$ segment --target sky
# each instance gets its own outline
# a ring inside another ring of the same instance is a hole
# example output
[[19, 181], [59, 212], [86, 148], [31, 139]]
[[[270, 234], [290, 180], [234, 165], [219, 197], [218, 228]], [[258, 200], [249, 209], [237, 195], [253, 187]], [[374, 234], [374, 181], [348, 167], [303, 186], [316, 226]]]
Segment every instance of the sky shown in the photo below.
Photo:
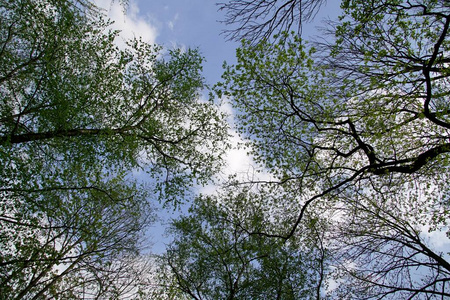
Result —
[[[174, 47], [191, 48], [198, 48], [206, 60], [203, 66], [204, 74], [207, 84], [211, 86], [221, 80], [224, 60], [229, 64], [235, 64], [235, 50], [239, 46], [238, 42], [230, 41], [221, 33], [228, 27], [220, 21], [224, 19], [224, 14], [215, 3], [220, 0], [128, 0], [128, 5], [124, 7], [119, 0], [96, 0], [97, 5], [104, 8], [109, 17], [114, 21], [114, 29], [120, 30], [123, 39], [129, 39], [135, 37], [140, 37], [146, 42], [160, 44], [169, 49]], [[339, 12], [339, 1], [328, 1], [315, 18], [316, 24], [305, 24], [303, 33], [307, 38], [318, 34], [316, 27], [321, 25], [321, 20], [325, 18], [336, 18]], [[245, 151], [232, 150], [228, 158], [229, 172], [247, 172], [251, 166], [252, 162], [247, 156]], [[232, 113], [230, 107], [223, 107], [227, 113]], [[118, 41], [121, 45], [125, 43]]]
[[[228, 64], [236, 63], [235, 50], [239, 46], [238, 42], [228, 41], [222, 33], [226, 25], [221, 22], [224, 18], [224, 12], [219, 11], [215, 0], [129, 0], [126, 6], [121, 5], [120, 0], [95, 0], [96, 4], [103, 9], [110, 19], [114, 21], [113, 28], [121, 31], [120, 39], [115, 42], [121, 47], [125, 46], [125, 40], [140, 36], [145, 42], [159, 44], [169, 49], [177, 47], [186, 48], [198, 48], [205, 59], [203, 67], [204, 74], [207, 84], [211, 86], [220, 80], [223, 70], [222, 66], [225, 60]], [[164, 251], [165, 245], [170, 239], [164, 236], [164, 224], [170, 219], [178, 216], [180, 212], [171, 212], [162, 210], [157, 213], [161, 220], [151, 227], [148, 233], [150, 239], [149, 242], [153, 244], [152, 252], [160, 253]], [[223, 177], [234, 173], [247, 174], [253, 170], [253, 162], [245, 150], [234, 149], [229, 152], [226, 159], [228, 166], [224, 172]], [[317, 16], [316, 20], [337, 15], [339, 2], [335, 1], [333, 6], [329, 4], [321, 10], [321, 14]], [[306, 25], [302, 34], [312, 36], [317, 33], [314, 27], [321, 24], [319, 23]], [[214, 190], [213, 185], [197, 191], [204, 193]], [[230, 119], [232, 123], [232, 109], [228, 106], [223, 106], [224, 110], [231, 115]], [[233, 137], [232, 142], [236, 144], [240, 140], [232, 130]]]
[[[221, 79], [223, 61], [233, 63], [235, 50], [239, 43], [227, 42], [221, 33], [224, 26], [218, 21], [221, 17], [214, 0], [156, 0], [148, 1], [130, 0], [126, 7], [120, 4], [120, 0], [96, 0], [96, 4], [101, 7], [108, 16], [114, 22], [113, 29], [120, 30], [120, 39], [115, 41], [119, 47], [125, 47], [125, 40], [140, 36], [144, 41], [152, 44], [157, 43], [167, 49], [176, 48], [198, 48], [205, 59], [203, 67], [204, 76], [208, 85], [212, 85]], [[181, 212], [161, 209], [157, 212], [159, 220], [147, 231], [148, 245], [153, 253], [161, 253], [165, 250], [165, 246], [171, 239], [165, 235], [165, 224], [172, 218], [176, 218]], [[244, 151], [234, 150], [228, 154], [228, 172], [239, 172], [239, 169], [248, 168], [251, 162]], [[210, 186], [196, 192], [210, 191], [214, 188]], [[224, 107], [227, 112], [231, 113], [230, 107]]]
[[[224, 17], [224, 12], [219, 11], [215, 0], [129, 0], [125, 11], [119, 0], [96, 0], [97, 5], [104, 8], [106, 13], [114, 22], [114, 29], [120, 30], [123, 39], [129, 39], [135, 37], [140, 37], [146, 42], [159, 44], [169, 49], [174, 47], [189, 48], [198, 48], [206, 60], [203, 66], [204, 75], [208, 86], [220, 81], [223, 70], [222, 66], [225, 60], [229, 64], [236, 63], [235, 50], [239, 46], [238, 42], [227, 41], [225, 36], [221, 34], [226, 25], [220, 22]], [[165, 245], [170, 239], [164, 236], [164, 224], [170, 219], [178, 216], [179, 212], [160, 211], [161, 222], [155, 224], [149, 231], [150, 243], [153, 243], [152, 252], [160, 253], [164, 251]], [[318, 27], [323, 26], [322, 19], [335, 19], [339, 14], [339, 1], [328, 1], [315, 18], [315, 24], [305, 24], [303, 31], [304, 38], [312, 38], [319, 34]], [[228, 166], [223, 176], [235, 173], [247, 174], [252, 171], [253, 160], [248, 157], [245, 150], [234, 149], [229, 152], [227, 158]], [[444, 248], [449, 245], [438, 241], [448, 241], [442, 234], [437, 232], [429, 236], [438, 248]], [[230, 121], [232, 122], [232, 109], [228, 106], [223, 107], [231, 116]], [[198, 191], [203, 193], [215, 189], [210, 186]], [[235, 134], [232, 142], [236, 143], [240, 140]], [[118, 41], [119, 46], [124, 45], [123, 41]]]
[[208, 84], [213, 84], [219, 80], [222, 72], [222, 66], [224, 59], [232, 63], [237, 43], [233, 42], [227, 42], [221, 32], [224, 28], [223, 24], [219, 22], [223, 15], [219, 12], [214, 0], [156, 0], [148, 1], [130, 0], [125, 12], [118, 0], [96, 0], [97, 4], [105, 9], [111, 19], [115, 21], [114, 28], [121, 30], [123, 38], [131, 38], [135, 36], [140, 36], [147, 42], [160, 44], [167, 48], [181, 47], [186, 48], [198, 48], [206, 60], [204, 67], [204, 73]]
[[[206, 60], [204, 67], [204, 74], [208, 84], [213, 84], [220, 80], [223, 62], [235, 63], [235, 50], [239, 43], [226, 40], [222, 32], [226, 28], [225, 24], [220, 22], [224, 17], [224, 12], [219, 10], [215, 0], [129, 0], [125, 15], [119, 0], [96, 0], [96, 3], [105, 9], [111, 19], [115, 21], [115, 28], [121, 30], [124, 37], [129, 38], [140, 36], [147, 42], [159, 44], [169, 48], [175, 47], [198, 48]], [[328, 1], [318, 15], [314, 24], [308, 24], [303, 32], [307, 37], [316, 34], [315, 27], [320, 25], [320, 20], [328, 17], [332, 18], [337, 17], [339, 10], [339, 1]]]

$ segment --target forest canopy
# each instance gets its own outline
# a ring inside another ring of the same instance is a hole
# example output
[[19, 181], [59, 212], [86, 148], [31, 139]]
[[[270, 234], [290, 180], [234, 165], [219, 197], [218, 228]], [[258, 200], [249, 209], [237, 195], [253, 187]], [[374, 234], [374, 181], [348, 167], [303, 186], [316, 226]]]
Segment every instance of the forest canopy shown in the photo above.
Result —
[[[450, 298], [449, 206], [450, 100], [450, 3], [445, 0], [342, 0], [339, 19], [327, 21], [319, 39], [305, 40], [304, 24], [315, 19], [328, 4], [322, 0], [233, 0], [217, 4], [225, 12], [224, 27], [228, 37], [242, 43], [236, 52], [236, 63], [225, 63], [222, 80], [210, 88], [211, 101], [201, 99], [207, 87], [201, 71], [203, 60], [198, 49], [167, 49], [136, 38], [119, 47], [115, 44], [119, 34], [100, 9], [88, 0], [36, 0], [0, 1], [0, 228], [0, 293], [10, 299], [424, 299]], [[229, 127], [236, 130], [256, 164], [257, 173], [242, 177], [233, 175], [209, 194], [189, 194], [191, 187], [212, 182], [225, 165], [223, 158], [229, 148]], [[145, 232], [155, 219], [154, 204], [159, 201], [172, 208], [190, 207], [170, 223], [168, 233], [172, 239], [164, 253], [155, 256], [142, 251], [148, 240]], [[215, 103], [218, 99], [231, 105], [235, 123], [230, 125]], [[145, 182], [135, 175], [145, 174]], [[437, 235], [443, 248], [435, 243]]]

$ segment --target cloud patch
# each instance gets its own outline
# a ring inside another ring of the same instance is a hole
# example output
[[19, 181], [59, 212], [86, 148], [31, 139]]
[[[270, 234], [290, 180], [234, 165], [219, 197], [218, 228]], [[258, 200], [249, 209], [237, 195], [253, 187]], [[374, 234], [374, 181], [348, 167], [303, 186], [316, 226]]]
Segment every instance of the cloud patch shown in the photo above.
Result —
[[170, 20], [167, 24], [167, 25], [172, 32], [173, 30], [175, 25], [179, 17], [179, 15], [177, 12], [172, 19], [173, 20]]
[[122, 48], [126, 46], [126, 41], [135, 38], [141, 38], [145, 43], [154, 44], [158, 34], [156, 27], [138, 13], [141, 11], [135, 1], [129, 1], [128, 5], [124, 5], [120, 4], [120, 1], [102, 0], [95, 0], [95, 4], [99, 7], [104, 10], [106, 15], [115, 23], [111, 25], [112, 29], [120, 31], [119, 38], [117, 42], [118, 46]]

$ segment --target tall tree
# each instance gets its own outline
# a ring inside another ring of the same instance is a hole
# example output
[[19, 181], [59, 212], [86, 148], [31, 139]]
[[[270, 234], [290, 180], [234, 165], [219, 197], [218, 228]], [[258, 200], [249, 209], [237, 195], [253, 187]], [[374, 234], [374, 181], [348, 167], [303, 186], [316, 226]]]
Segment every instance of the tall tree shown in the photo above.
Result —
[[[218, 95], [228, 95], [237, 111], [238, 128], [252, 147], [254, 156], [264, 167], [279, 178], [271, 184], [298, 191], [296, 216], [284, 218], [288, 226], [284, 233], [263, 231], [263, 235], [288, 239], [296, 233], [308, 210], [317, 210], [334, 217], [336, 222], [335, 233], [347, 253], [337, 252], [342, 266], [352, 260], [353, 267], [339, 270], [356, 280], [350, 285], [340, 285], [349, 293], [341, 297], [377, 299], [383, 297], [437, 298], [448, 296], [448, 255], [435, 250], [427, 239], [425, 225], [431, 231], [446, 232], [448, 221], [448, 162], [450, 149], [449, 136], [448, 68], [450, 9], [447, 1], [424, 0], [410, 1], [342, 1], [343, 16], [329, 27], [330, 42], [316, 44], [311, 48], [296, 35], [283, 33], [275, 44], [263, 39], [257, 44], [247, 40], [237, 52], [238, 64], [226, 68], [223, 82], [217, 86]], [[415, 278], [415, 268], [425, 273]]]
[[[0, 294], [12, 299], [63, 298], [83, 297], [83, 293], [103, 297], [131, 292], [116, 285], [114, 273], [125, 272], [121, 259], [134, 256], [138, 253], [143, 230], [153, 218], [150, 200], [158, 198], [173, 201], [194, 182], [204, 183], [218, 170], [226, 136], [226, 125], [213, 104], [198, 100], [205, 81], [200, 74], [202, 59], [196, 50], [177, 50], [167, 51], [139, 40], [129, 41], [126, 49], [120, 50], [114, 43], [118, 33], [108, 29], [109, 23], [90, 1], [38, 0], [0, 1], [0, 167]], [[151, 179], [148, 186], [141, 185], [130, 176], [131, 172], [144, 170]]]
[[267, 204], [275, 196], [268, 193], [255, 193], [244, 188], [230, 188], [216, 196], [201, 196], [196, 199], [190, 211], [190, 215], [181, 217], [173, 222], [170, 229], [175, 239], [169, 246], [167, 252], [161, 259], [160, 281], [166, 298], [185, 297], [191, 299], [319, 299], [323, 289], [321, 285], [326, 266], [326, 254], [315, 244], [314, 229], [317, 219], [311, 219], [311, 223], [306, 226], [303, 235], [297, 235], [287, 242], [267, 239], [260, 235], [250, 233], [270, 226], [276, 228], [279, 224], [275, 221], [267, 221], [268, 215]]

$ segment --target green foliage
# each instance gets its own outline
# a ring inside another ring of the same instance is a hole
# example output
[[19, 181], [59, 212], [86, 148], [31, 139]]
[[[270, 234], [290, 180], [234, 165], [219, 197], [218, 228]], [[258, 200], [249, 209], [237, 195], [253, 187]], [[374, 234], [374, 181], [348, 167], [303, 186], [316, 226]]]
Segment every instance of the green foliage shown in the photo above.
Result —
[[[163, 283], [173, 287], [172, 293], [167, 297], [186, 297], [194, 299], [311, 299], [315, 297], [319, 265], [314, 259], [314, 248], [301, 247], [299, 236], [288, 241], [268, 239], [257, 233], [263, 229], [267, 229], [265, 206], [261, 201], [262, 196], [249, 191], [234, 191], [230, 190], [216, 197], [199, 196], [190, 209], [190, 214], [172, 222], [170, 230], [175, 239], [169, 246], [168, 251], [161, 259]], [[271, 197], [267, 193], [266, 200]]]
[[[201, 72], [202, 59], [197, 50], [177, 50], [167, 51], [139, 40], [131, 40], [124, 50], [113, 44], [119, 33], [108, 29], [109, 23], [91, 2], [83, 1], [52, 0], [36, 1], [26, 0], [0, 1], [0, 227], [0, 294], [12, 299], [55, 298], [76, 298], [91, 293], [92, 297], [119, 298], [122, 293], [137, 292], [120, 286], [126, 281], [114, 280], [116, 273], [131, 274], [122, 259], [135, 256], [139, 251], [143, 231], [154, 218], [149, 200], [159, 199], [172, 204], [195, 183], [206, 183], [221, 166], [220, 159], [226, 147], [227, 128], [220, 113], [212, 104], [199, 100], [204, 81]], [[131, 174], [142, 170], [146, 173], [153, 185], [145, 186], [131, 178]]]
[[[26, 147], [27, 151], [42, 152], [41, 143], [63, 155], [86, 163], [98, 162], [108, 168], [122, 167], [151, 166], [147, 169], [153, 176], [163, 178], [166, 183], [191, 180], [187, 177], [196, 177], [202, 182], [206, 182], [217, 168], [217, 158], [221, 156], [225, 129], [221, 117], [212, 105], [198, 101], [199, 93], [204, 84], [200, 73], [202, 60], [197, 50], [173, 50], [164, 55], [159, 47], [150, 45], [138, 40], [130, 41], [128, 49], [120, 50], [112, 43], [118, 34], [107, 30], [107, 23], [101, 19], [91, 20], [69, 2], [62, 2], [52, 9], [35, 7], [35, 3], [23, 1], [12, 7], [4, 7], [5, 19], [11, 22], [4, 22], [3, 33], [5, 42], [2, 49], [2, 124], [0, 141], [4, 147], [18, 147], [17, 152]], [[202, 144], [209, 145], [208, 149], [199, 149]], [[28, 30], [29, 23], [35, 26], [35, 30]]]
[[[328, 24], [334, 39], [309, 46], [294, 33], [280, 35], [274, 43], [263, 39], [254, 45], [244, 41], [237, 53], [237, 65], [225, 66], [223, 81], [214, 87], [218, 96], [227, 96], [237, 112], [238, 128], [257, 161], [278, 179], [268, 185], [282, 185], [294, 198], [284, 200], [285, 205], [295, 210], [297, 217], [272, 215], [286, 225], [284, 237], [291, 238], [301, 229], [308, 212], [322, 215], [336, 225], [329, 234], [327, 242], [334, 252], [338, 281], [345, 277], [350, 284], [341, 286], [340, 294], [332, 295], [337, 298], [362, 299], [378, 299], [384, 297], [415, 298], [448, 297], [450, 266], [444, 255], [431, 247], [426, 237], [426, 231], [448, 232], [448, 204], [445, 200], [449, 177], [448, 171], [450, 115], [448, 98], [450, 17], [448, 2], [431, 0], [407, 1], [394, 0], [366, 1], [342, 1], [343, 13], [338, 22]], [[422, 274], [416, 275], [416, 265]], [[296, 200], [298, 207], [291, 206]], [[348, 261], [354, 264], [347, 268]]]
[[[307, 49], [300, 39], [296, 37], [289, 39], [287, 35], [276, 44], [265, 42], [252, 46], [244, 42], [243, 47], [237, 50], [238, 65], [234, 66], [228, 66], [223, 76], [224, 83], [217, 86], [218, 91], [223, 88], [225, 94], [233, 98], [233, 105], [238, 111], [238, 129], [253, 141], [255, 152], [251, 153], [272, 172], [279, 174], [289, 168], [291, 173], [301, 168], [307, 161], [302, 150], [309, 141], [302, 141], [296, 137], [315, 135], [313, 125], [306, 120], [312, 119], [325, 120], [334, 118], [335, 106], [324, 98], [327, 88], [326, 84], [322, 78], [324, 71], [314, 65], [309, 56], [315, 49]], [[306, 107], [311, 110], [308, 115], [299, 116], [285, 112], [290, 106], [294, 110], [300, 110]], [[307, 122], [301, 122], [303, 117]]]

